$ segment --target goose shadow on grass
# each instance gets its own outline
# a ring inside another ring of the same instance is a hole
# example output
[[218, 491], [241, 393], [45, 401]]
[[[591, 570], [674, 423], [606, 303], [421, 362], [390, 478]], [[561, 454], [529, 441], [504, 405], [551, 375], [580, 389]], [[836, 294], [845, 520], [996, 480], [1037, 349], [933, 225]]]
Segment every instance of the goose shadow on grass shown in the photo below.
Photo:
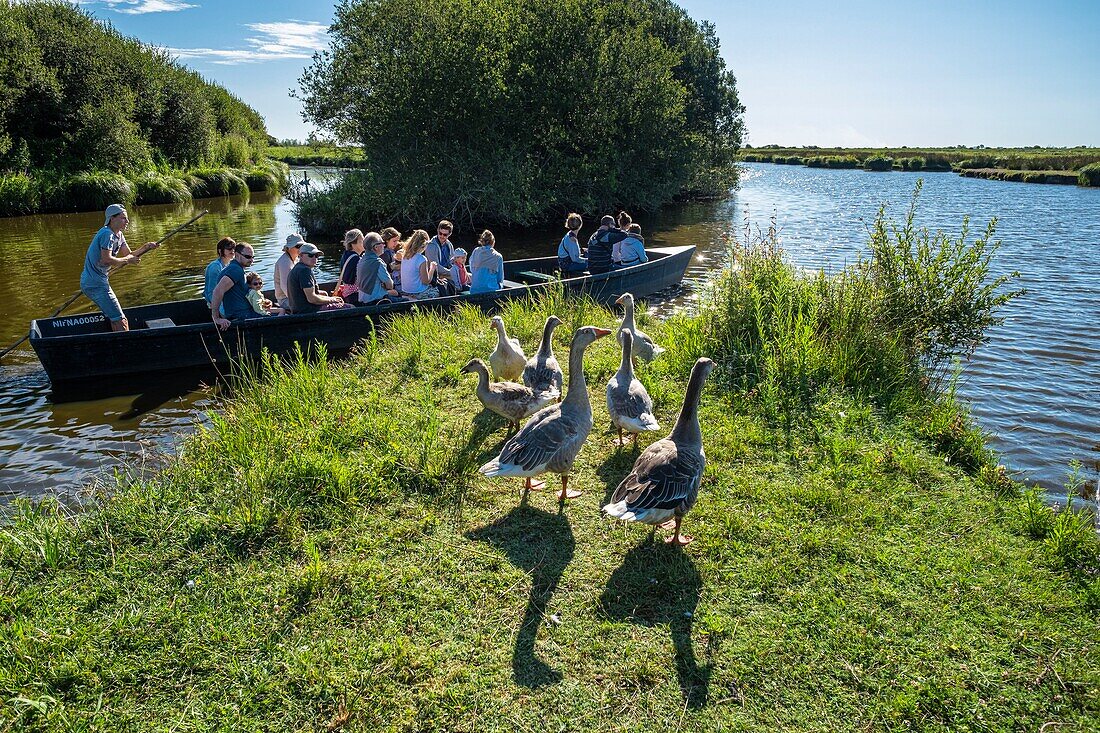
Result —
[[687, 706], [692, 709], [702, 708], [707, 704], [711, 664], [699, 666], [692, 642], [692, 626], [701, 590], [701, 579], [693, 561], [680, 547], [654, 542], [651, 534], [648, 538], [628, 553], [623, 562], [612, 574], [599, 601], [599, 609], [611, 619], [650, 627], [667, 625], [671, 634], [675, 667], [681, 692]]
[[513, 662], [513, 674], [516, 684], [530, 688], [538, 688], [554, 684], [562, 680], [562, 674], [537, 657], [535, 651], [538, 632], [543, 623], [547, 607], [567, 566], [574, 556], [575, 542], [570, 524], [563, 513], [553, 514], [527, 505], [523, 503], [495, 522], [467, 533], [466, 538], [487, 543], [505, 554], [513, 565], [529, 574], [531, 581], [530, 592], [514, 645]]

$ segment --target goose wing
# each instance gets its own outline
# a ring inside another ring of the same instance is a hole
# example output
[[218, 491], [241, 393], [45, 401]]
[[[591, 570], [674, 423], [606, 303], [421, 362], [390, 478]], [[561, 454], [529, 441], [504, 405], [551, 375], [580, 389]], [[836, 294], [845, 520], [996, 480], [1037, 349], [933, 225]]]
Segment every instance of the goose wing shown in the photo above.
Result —
[[523, 371], [522, 378], [524, 383], [536, 392], [548, 390], [554, 388], [560, 393], [563, 385], [563, 374], [560, 366], [555, 357], [551, 356], [543, 361], [537, 356], [527, 361]]
[[486, 406], [509, 420], [517, 422], [547, 403], [525, 386], [514, 382], [498, 382], [489, 385], [490, 397], [492, 404], [486, 403]]
[[613, 379], [609, 384], [607, 393], [609, 414], [638, 421], [643, 415], [652, 415], [653, 409], [653, 403], [646, 390], [639, 380], [634, 379], [624, 386], [620, 386], [617, 380]]
[[630, 474], [620, 483], [612, 497], [611, 504], [625, 503], [625, 507], [636, 515], [646, 510], [672, 510], [684, 513], [694, 504], [705, 465], [705, 457], [701, 450], [681, 446], [667, 438], [653, 443], [639, 456]]
[[559, 405], [555, 404], [540, 410], [503, 446], [499, 458], [500, 466], [510, 465], [528, 471], [540, 471], [553, 462], [559, 464], [564, 456], [570, 464], [587, 436], [587, 430], [582, 430], [576, 421], [563, 414]]

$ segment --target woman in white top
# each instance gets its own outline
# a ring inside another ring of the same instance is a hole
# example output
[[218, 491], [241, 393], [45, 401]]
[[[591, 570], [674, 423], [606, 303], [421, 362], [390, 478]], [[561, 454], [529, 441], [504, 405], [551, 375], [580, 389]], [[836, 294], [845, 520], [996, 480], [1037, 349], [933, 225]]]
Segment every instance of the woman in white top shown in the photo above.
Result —
[[439, 297], [438, 289], [431, 284], [436, 274], [437, 263], [429, 262], [423, 254], [429, 242], [429, 237], [426, 231], [418, 229], [413, 232], [403, 244], [403, 253], [400, 270], [401, 274], [400, 281], [402, 295], [418, 300]]

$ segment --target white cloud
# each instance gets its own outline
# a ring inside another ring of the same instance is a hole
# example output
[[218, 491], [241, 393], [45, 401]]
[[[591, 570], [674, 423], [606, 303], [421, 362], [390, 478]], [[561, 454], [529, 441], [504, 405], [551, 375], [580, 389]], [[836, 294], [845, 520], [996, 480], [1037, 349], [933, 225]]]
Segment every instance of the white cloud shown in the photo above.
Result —
[[185, 48], [173, 48], [167, 49], [181, 59], [206, 59], [216, 64], [229, 65], [288, 59], [310, 59], [315, 51], [324, 49], [327, 45], [327, 25], [319, 23], [290, 20], [285, 22], [255, 23], [245, 26], [258, 35], [247, 39], [249, 47], [235, 49]]
[[174, 12], [197, 7], [197, 5], [187, 3], [182, 0], [103, 0], [104, 4], [108, 5], [111, 9], [123, 14], [142, 14], [160, 12]]

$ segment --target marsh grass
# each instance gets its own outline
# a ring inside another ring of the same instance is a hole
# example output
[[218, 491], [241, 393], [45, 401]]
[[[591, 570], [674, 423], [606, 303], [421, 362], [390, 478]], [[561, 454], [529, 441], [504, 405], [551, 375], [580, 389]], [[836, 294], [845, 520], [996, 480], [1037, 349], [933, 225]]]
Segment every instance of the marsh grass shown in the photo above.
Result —
[[[611, 336], [590, 346], [584, 362], [596, 421], [570, 482], [586, 494], [562, 508], [545, 492], [521, 499], [520, 480], [485, 480], [476, 469], [499, 451], [507, 428], [477, 402], [462, 363], [489, 354], [496, 339], [483, 312], [463, 306], [447, 317], [421, 311], [386, 323], [341, 364], [301, 354], [240, 369], [225, 404], [155, 479], [123, 481], [82, 513], [70, 516], [52, 504], [15, 504], [0, 537], [0, 726], [22, 730], [691, 730], [1036, 729], [1053, 720], [1064, 730], [1089, 730], [1100, 713], [1095, 542], [1033, 503], [1030, 524], [1021, 521], [1020, 496], [982, 477], [999, 473], [987, 461], [974, 479], [921, 434], [921, 426], [944, 423], [981, 442], [957, 403], [922, 386], [896, 337], [877, 333], [863, 280], [800, 275], [766, 245], [746, 248], [697, 314], [656, 322], [640, 311], [638, 323], [669, 351], [637, 371], [653, 395], [664, 435], [675, 420], [692, 362], [705, 353], [721, 363], [704, 392], [700, 414], [708, 460], [699, 503], [685, 522], [697, 541], [684, 551], [650, 540], [647, 528], [606, 521], [598, 509], [633, 464], [633, 452], [614, 448], [602, 391], [622, 354]], [[620, 316], [554, 291], [544, 299], [509, 303], [504, 312], [509, 331], [532, 353], [549, 312], [563, 318], [553, 346], [563, 364], [574, 323], [615, 327]]]

